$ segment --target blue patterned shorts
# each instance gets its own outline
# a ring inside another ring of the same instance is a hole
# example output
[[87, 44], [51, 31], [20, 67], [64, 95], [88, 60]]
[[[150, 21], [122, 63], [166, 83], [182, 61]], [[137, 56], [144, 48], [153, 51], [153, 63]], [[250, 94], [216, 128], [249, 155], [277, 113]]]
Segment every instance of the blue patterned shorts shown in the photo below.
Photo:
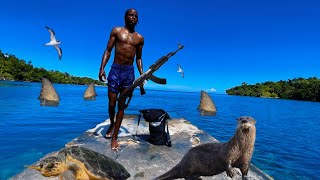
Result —
[[123, 90], [124, 89], [130, 87], [135, 79], [134, 70], [134, 66], [132, 65], [121, 65], [114, 63], [113, 65], [112, 63], [111, 69], [109, 72], [107, 80], [108, 80], [108, 89], [117, 94]]

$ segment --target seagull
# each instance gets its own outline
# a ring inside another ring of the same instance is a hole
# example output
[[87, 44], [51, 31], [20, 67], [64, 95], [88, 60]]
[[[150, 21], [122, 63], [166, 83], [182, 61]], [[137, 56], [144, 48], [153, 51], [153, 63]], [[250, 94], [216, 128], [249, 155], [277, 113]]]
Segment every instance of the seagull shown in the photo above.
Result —
[[49, 32], [50, 34], [50, 42], [43, 45], [54, 46], [58, 53], [59, 57], [60, 61], [62, 57], [62, 49], [58, 46], [61, 42], [62, 41], [57, 41], [55, 37], [55, 34], [53, 30], [47, 26], [45, 26]]
[[178, 64], [177, 63], [178, 69], [177, 73], [178, 72], [180, 72], [183, 78], [184, 78], [184, 73], [180, 65]]

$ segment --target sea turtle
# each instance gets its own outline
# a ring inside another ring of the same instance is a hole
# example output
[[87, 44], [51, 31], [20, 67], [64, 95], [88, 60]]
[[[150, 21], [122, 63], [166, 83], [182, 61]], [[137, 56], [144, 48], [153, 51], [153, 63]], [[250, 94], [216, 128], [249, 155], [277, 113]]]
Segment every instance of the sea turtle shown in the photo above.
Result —
[[83, 147], [75, 146], [64, 148], [59, 151], [58, 155], [54, 156], [50, 156], [42, 160], [36, 165], [27, 166], [28, 168], [38, 170], [43, 176], [50, 177], [55, 176], [59, 176], [59, 179], [74, 180], [85, 180], [89, 179], [110, 180], [116, 179], [122, 180], [126, 179], [130, 177], [130, 175], [122, 165], [108, 157], [104, 155], [89, 149]]

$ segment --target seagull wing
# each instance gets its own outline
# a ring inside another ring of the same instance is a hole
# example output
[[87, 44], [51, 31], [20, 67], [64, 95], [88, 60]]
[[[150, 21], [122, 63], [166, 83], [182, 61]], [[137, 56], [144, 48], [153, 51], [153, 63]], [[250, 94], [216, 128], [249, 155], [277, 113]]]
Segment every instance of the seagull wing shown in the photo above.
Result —
[[177, 63], [178, 69], [177, 73], [178, 72], [180, 72], [183, 78], [184, 78], [184, 73], [180, 65], [178, 64]]
[[50, 37], [51, 41], [56, 41], [55, 34], [55, 33], [52, 29], [47, 26], [45, 26], [48, 30], [50, 34]]
[[54, 46], [58, 53], [59, 57], [60, 61], [62, 57], [62, 49], [57, 45]]
[[182, 72], [182, 69], [180, 65], [178, 64], [177, 63], [178, 69], [177, 73], [178, 72]]

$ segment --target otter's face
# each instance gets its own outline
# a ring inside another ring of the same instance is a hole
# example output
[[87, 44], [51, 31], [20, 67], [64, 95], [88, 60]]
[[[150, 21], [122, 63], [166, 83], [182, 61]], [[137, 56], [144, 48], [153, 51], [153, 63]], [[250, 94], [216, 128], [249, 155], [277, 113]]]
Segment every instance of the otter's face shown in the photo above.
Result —
[[63, 170], [65, 166], [65, 162], [63, 162], [60, 158], [56, 157], [49, 157], [41, 161], [40, 162], [38, 165], [34, 166], [28, 166], [28, 168], [33, 169], [40, 171], [40, 173], [44, 176], [48, 177], [52, 176], [56, 176], [60, 174]]
[[249, 116], [243, 116], [237, 119], [238, 123], [238, 127], [240, 127], [241, 128], [243, 132], [249, 132], [250, 129], [255, 128], [255, 126], [256, 120]]

